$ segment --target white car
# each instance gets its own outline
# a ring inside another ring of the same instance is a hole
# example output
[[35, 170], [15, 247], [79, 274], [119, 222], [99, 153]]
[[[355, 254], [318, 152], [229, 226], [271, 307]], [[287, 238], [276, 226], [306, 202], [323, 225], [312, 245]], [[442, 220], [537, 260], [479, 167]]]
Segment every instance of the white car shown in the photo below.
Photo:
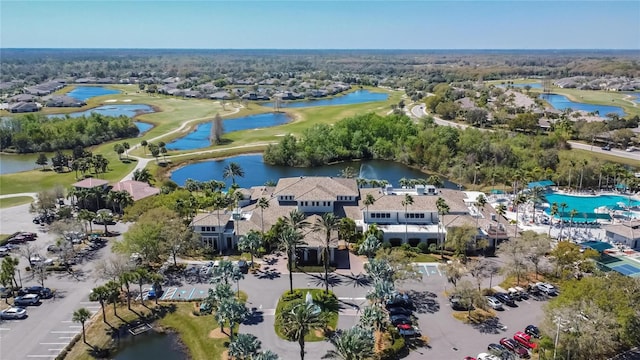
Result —
[[492, 296], [488, 296], [486, 297], [488, 305], [495, 310], [503, 310], [503, 308], [502, 304], [499, 300]]
[[538, 289], [542, 292], [548, 295], [557, 295], [557, 289], [552, 285], [547, 283], [541, 282], [539, 282], [535, 284]]
[[486, 353], [481, 353], [477, 355], [477, 360], [500, 360], [500, 358], [494, 355]]
[[4, 320], [13, 319], [22, 319], [26, 317], [27, 315], [27, 310], [21, 307], [11, 307], [4, 310], [0, 311], [0, 319], [6, 319]]

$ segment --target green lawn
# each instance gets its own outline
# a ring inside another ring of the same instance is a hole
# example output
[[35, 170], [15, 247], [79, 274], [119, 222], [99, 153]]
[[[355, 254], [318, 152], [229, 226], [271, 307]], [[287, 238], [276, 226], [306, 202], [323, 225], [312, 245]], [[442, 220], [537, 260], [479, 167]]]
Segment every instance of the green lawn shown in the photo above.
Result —
[[[301, 292], [301, 296], [288, 302], [285, 298], [289, 291], [286, 291], [279, 300], [276, 309], [276, 320], [279, 315], [287, 304], [294, 302], [304, 302], [306, 297], [306, 293], [310, 292], [315, 300], [317, 299], [319, 294], [324, 293], [324, 289], [308, 289], [294, 289], [294, 292]], [[336, 304], [324, 304], [316, 302], [323, 310], [322, 311], [327, 317], [327, 330], [331, 331], [337, 329], [338, 315], [338, 305], [336, 300]], [[317, 331], [310, 331], [305, 337], [305, 341], [309, 342], [322, 341], [325, 339], [324, 332], [320, 329]], [[275, 331], [278, 336], [283, 339], [287, 339], [284, 335], [281, 327], [277, 319], [275, 322]], [[331, 290], [329, 294], [333, 294]]]
[[34, 199], [30, 196], [15, 196], [17, 197], [13, 197], [4, 199], [0, 199], [0, 209], [2, 209], [14, 206], [25, 204], [30, 204], [33, 200]]

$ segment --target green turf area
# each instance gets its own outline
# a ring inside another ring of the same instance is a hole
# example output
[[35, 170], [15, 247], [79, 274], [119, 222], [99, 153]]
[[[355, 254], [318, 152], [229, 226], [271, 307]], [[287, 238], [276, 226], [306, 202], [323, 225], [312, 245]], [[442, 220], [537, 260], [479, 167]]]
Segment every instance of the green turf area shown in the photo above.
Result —
[[[324, 293], [324, 289], [308, 289], [294, 289], [294, 293], [300, 295], [296, 298], [288, 297], [289, 291], [286, 291], [279, 300], [276, 309], [276, 317], [278, 317], [287, 306], [293, 303], [304, 303], [307, 293], [310, 292], [315, 300]], [[339, 309], [338, 303], [324, 304], [314, 301], [320, 307], [327, 320], [327, 329], [331, 331], [337, 329], [338, 315], [338, 307]], [[317, 330], [309, 332], [305, 337], [306, 342], [323, 341], [325, 338], [324, 333], [321, 328]], [[275, 333], [281, 338], [286, 339], [283, 333], [283, 331], [278, 321], [275, 321]], [[329, 294], [333, 294], [330, 290]]]
[[18, 196], [20, 197], [15, 197], [0, 199], [0, 208], [6, 208], [15, 206], [19, 205], [28, 204], [32, 202], [33, 198], [29, 196]]

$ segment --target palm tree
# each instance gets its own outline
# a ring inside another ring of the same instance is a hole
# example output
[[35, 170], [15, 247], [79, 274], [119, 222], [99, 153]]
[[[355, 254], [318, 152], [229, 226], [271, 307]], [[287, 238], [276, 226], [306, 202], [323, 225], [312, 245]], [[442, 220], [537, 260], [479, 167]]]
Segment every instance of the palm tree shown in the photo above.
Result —
[[367, 214], [364, 216], [368, 215], [368, 207], [374, 204], [376, 200], [374, 196], [373, 195], [369, 193], [370, 194], [367, 194], [363, 202], [363, 203], [365, 206]]
[[316, 222], [313, 226], [313, 231], [325, 233], [325, 243], [323, 247], [323, 258], [325, 273], [324, 282], [325, 280], [325, 293], [329, 293], [329, 286], [328, 271], [330, 263], [330, 247], [332, 242], [331, 239], [331, 231], [337, 231], [340, 223], [338, 218], [333, 213], [329, 212], [330, 213], [324, 213], [321, 218], [317, 218]]
[[409, 194], [405, 194], [405, 196], [402, 202], [402, 206], [404, 206], [405, 230], [405, 243], [408, 243], [408, 217], [407, 210], [408, 206], [413, 205], [414, 201], [412, 196]]
[[354, 360], [363, 360], [370, 359], [375, 355], [374, 348], [374, 339], [372, 331], [369, 329], [365, 329], [358, 326], [345, 330], [338, 335], [332, 337], [328, 340], [335, 346], [335, 350], [329, 350], [321, 359]]
[[81, 308], [74, 311], [72, 317], [72, 321], [77, 323], [81, 323], [82, 327], [82, 332], [83, 342], [87, 345], [89, 345], [86, 340], [85, 329], [85, 323], [91, 316], [92, 315], [90, 311], [85, 308]]
[[257, 354], [252, 357], [252, 360], [279, 360], [279, 356], [271, 351], [270, 350], [266, 350]]
[[134, 200], [132, 196], [126, 191], [118, 191], [117, 200], [117, 201], [119, 208], [119, 212], [120, 214], [124, 214], [124, 208], [128, 207], [134, 203]]
[[[135, 281], [137, 279], [136, 278], [133, 272], [124, 272], [119, 276], [119, 280], [120, 284], [124, 286], [125, 288], [127, 299], [127, 306], [130, 311], [131, 309], [131, 305], [130, 301], [131, 297], [130, 287], [131, 283]], [[141, 295], [142, 297], [142, 293], [141, 291]]]
[[393, 282], [384, 280], [385, 281], [373, 281], [373, 287], [367, 292], [366, 298], [377, 306], [381, 306], [391, 299], [396, 295], [396, 290]]
[[223, 177], [224, 179], [231, 178], [234, 185], [236, 184], [235, 179], [237, 177], [244, 177], [245, 174], [243, 169], [241, 168], [239, 164], [235, 162], [230, 162], [224, 169], [223, 173]]
[[560, 215], [561, 221], [561, 226], [559, 236], [559, 240], [561, 240], [564, 226], [564, 221], [563, 217], [565, 216], [565, 210], [568, 206], [568, 204], [564, 202], [563, 201], [560, 205], [561, 211]]
[[515, 223], [515, 238], [519, 237], [518, 236], [518, 224], [519, 218], [518, 220], [519, 214], [519, 207], [520, 205], [525, 203], [526, 201], [526, 197], [522, 194], [517, 194], [514, 200], [513, 201], [513, 205], [515, 209], [516, 216]]
[[536, 205], [547, 201], [545, 195], [544, 188], [540, 187], [541, 186], [537, 186], [533, 188], [532, 188], [529, 194], [529, 200], [532, 201], [533, 205], [533, 215], [534, 221], [535, 223], [536, 215]]
[[236, 360], [250, 360], [254, 358], [258, 353], [261, 347], [261, 342], [257, 338], [257, 337], [251, 334], [238, 334], [234, 341], [229, 344], [228, 355], [232, 357]]
[[117, 282], [112, 280], [108, 282], [104, 285], [107, 290], [107, 302], [109, 302], [113, 304], [113, 306], [114, 316], [118, 317], [117, 312], [117, 306], [120, 295], [120, 284]]
[[579, 212], [575, 209], [573, 209], [569, 212], [570, 222], [570, 234], [573, 227], [573, 222], [574, 218], [578, 213]]
[[249, 252], [251, 256], [251, 265], [253, 268], [254, 260], [254, 255], [256, 255], [262, 246], [263, 244], [261, 233], [251, 230], [246, 236], [242, 236], [239, 240], [238, 245], [238, 250], [245, 252]]
[[227, 260], [221, 260], [218, 266], [214, 268], [212, 274], [211, 279], [211, 283], [216, 283], [222, 280], [225, 284], [229, 284], [229, 280], [232, 278], [234, 270], [234, 265], [231, 261]]
[[287, 226], [295, 230], [301, 230], [305, 228], [310, 225], [306, 220], [306, 215], [302, 212], [296, 209], [290, 212], [288, 216], [284, 218], [285, 222]]
[[293, 270], [293, 266], [292, 261], [295, 255], [295, 250], [298, 245], [306, 244], [302, 241], [302, 237], [294, 228], [286, 227], [280, 234], [278, 239], [280, 248], [282, 250], [287, 254], [287, 262], [289, 271], [290, 293], [293, 293]]
[[[487, 204], [487, 200], [485, 196], [481, 194], [477, 196], [476, 201], [476, 208], [478, 209], [478, 213], [476, 217], [476, 230], [479, 226], [479, 218], [481, 217], [481, 213], [484, 209], [485, 205]], [[475, 241], [477, 245], [477, 233], [476, 231]]]
[[550, 208], [550, 225], [549, 227], [548, 238], [552, 237], [550, 235], [552, 224], [553, 226], [553, 220], [558, 213], [559, 208], [557, 202], [553, 202]]
[[576, 165], [576, 161], [574, 160], [569, 160], [569, 165], [568, 182], [568, 188], [571, 189], [571, 185], [572, 171], [575, 167]]
[[374, 348], [377, 352], [380, 348], [381, 344], [381, 337], [383, 329], [386, 329], [388, 325], [389, 317], [387, 313], [379, 306], [366, 306], [363, 311], [361, 317], [360, 317], [358, 326], [361, 326], [373, 330], [374, 334]]
[[[96, 217], [96, 213], [86, 209], [81, 209], [78, 213], [77, 217], [81, 220], [86, 221], [89, 225], [89, 229], [92, 234], [92, 228], [92, 222]], [[85, 226], [85, 231], [86, 229], [86, 224]]]
[[105, 309], [105, 303], [110, 297], [110, 290], [103, 285], [92, 289], [91, 294], [90, 292], [89, 299], [92, 301], [98, 301], [101, 307], [103, 318], [104, 323], [110, 326], [110, 325], [107, 321]]
[[264, 197], [262, 197], [258, 200], [257, 205], [257, 207], [259, 207], [261, 211], [261, 230], [264, 235], [264, 218], [263, 213], [265, 209], [269, 208], [269, 200]]
[[442, 243], [440, 244], [441, 248], [441, 259], [444, 260], [443, 252], [444, 248], [444, 242], [442, 238], [441, 240], [440, 232], [441, 224], [443, 224], [443, 220], [444, 215], [448, 214], [450, 209], [448, 205], [444, 199], [440, 197], [436, 200], [436, 205], [439, 216], [438, 221], [438, 241]]
[[300, 348], [300, 359], [304, 360], [305, 352], [305, 336], [312, 330], [326, 327], [326, 320], [318, 310], [317, 305], [313, 304], [303, 303], [294, 307], [289, 311], [285, 311], [280, 314], [278, 319], [281, 323], [284, 334], [287, 338], [294, 341], [298, 341]]
[[237, 299], [232, 297], [232, 298], [223, 299], [218, 306], [215, 317], [222, 330], [225, 323], [228, 322], [230, 329], [230, 341], [234, 342], [234, 332], [233, 330], [235, 326], [240, 323], [248, 316], [249, 312], [245, 304], [241, 302]]
[[144, 169], [136, 169], [133, 174], [133, 180], [148, 183], [150, 186], [153, 180], [153, 176], [151, 173], [147, 168], [142, 168]]
[[148, 144], [147, 140], [142, 140], [140, 144], [143, 148], [144, 152], [145, 157], [146, 155], [146, 149]]
[[582, 185], [583, 181], [584, 171], [585, 167], [588, 165], [588, 161], [586, 159], [582, 159], [581, 163], [580, 161], [581, 169], [580, 180], [579, 185], [579, 189], [582, 190]]
[[130, 272], [131, 280], [132, 281], [137, 283], [139, 287], [140, 297], [142, 305], [144, 306], [144, 299], [142, 286], [148, 281], [150, 276], [148, 270], [145, 268], [139, 267], [141, 268], [136, 268], [134, 271]]
[[96, 212], [96, 219], [104, 225], [104, 233], [108, 235], [108, 230], [107, 226], [112, 220], [113, 222], [113, 216], [108, 209], [102, 209]]

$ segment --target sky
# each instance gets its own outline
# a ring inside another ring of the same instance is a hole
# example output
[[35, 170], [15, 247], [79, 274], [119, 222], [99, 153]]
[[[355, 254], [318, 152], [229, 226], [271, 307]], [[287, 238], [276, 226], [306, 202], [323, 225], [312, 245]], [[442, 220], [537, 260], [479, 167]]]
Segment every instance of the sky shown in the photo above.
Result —
[[173, 48], [196, 49], [640, 49], [640, 1], [564, 1], [560, 0], [448, 1], [366, 1], [362, 0], [320, 1], [293, 0], [285, 1], [165, 1], [159, 0], [117, 1], [94, 1], [90, 0], [62, 1], [0, 0], [0, 48]]

